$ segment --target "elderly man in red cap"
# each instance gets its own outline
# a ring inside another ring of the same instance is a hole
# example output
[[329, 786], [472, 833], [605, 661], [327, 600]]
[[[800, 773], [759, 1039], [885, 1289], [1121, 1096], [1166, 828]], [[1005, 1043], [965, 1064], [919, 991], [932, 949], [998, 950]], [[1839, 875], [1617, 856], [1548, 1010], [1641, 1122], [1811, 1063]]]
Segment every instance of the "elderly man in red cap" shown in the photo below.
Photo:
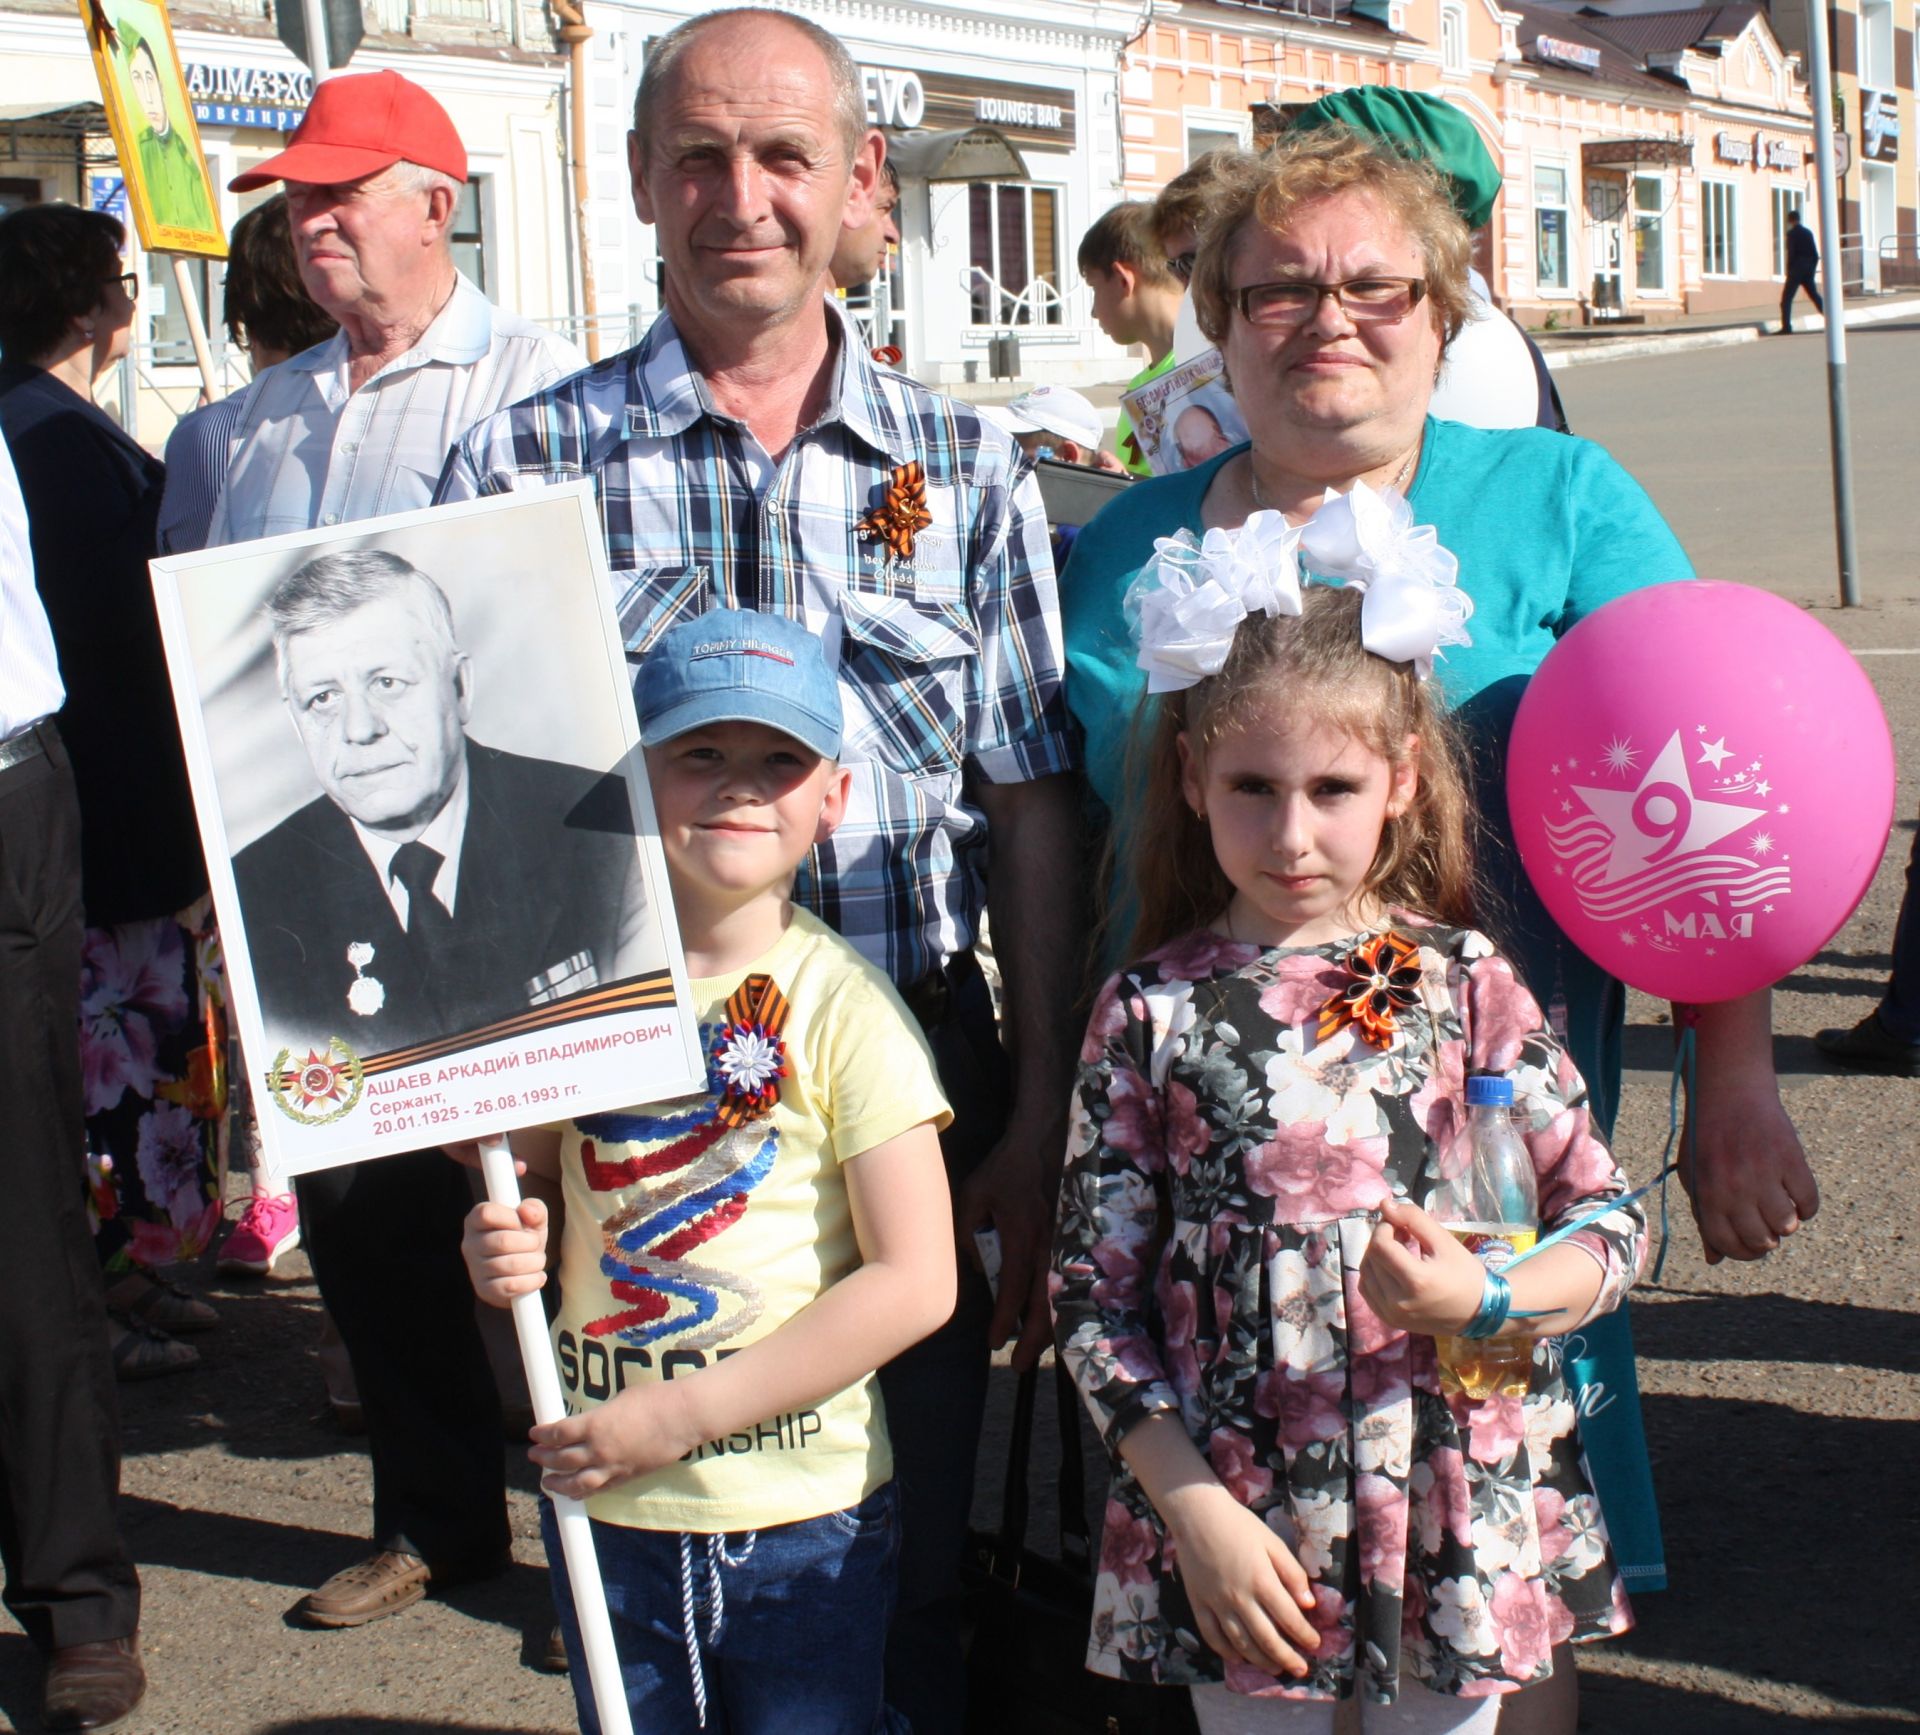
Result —
[[[494, 305], [454, 267], [449, 238], [467, 157], [450, 118], [430, 94], [394, 72], [324, 80], [286, 150], [230, 183], [239, 192], [284, 180], [299, 271], [310, 296], [342, 327], [334, 337], [263, 372], [246, 391], [208, 541], [215, 546], [426, 507], [449, 447], [475, 422], [585, 365], [567, 343]], [[294, 1614], [316, 1627], [353, 1627], [408, 1607], [434, 1588], [500, 1571], [509, 1562], [500, 1407], [458, 1247], [470, 1200], [465, 1173], [435, 1150], [299, 1178], [301, 1227], [320, 1290], [354, 1364], [374, 1471], [374, 1551], [299, 1601]]]
[[268, 371], [249, 389], [210, 534], [211, 546], [426, 507], [449, 447], [477, 420], [583, 367], [584, 358], [559, 337], [496, 307], [454, 265], [451, 234], [461, 184], [467, 180], [467, 154], [448, 114], [428, 92], [395, 72], [385, 71], [324, 80], [287, 149], [229, 183], [235, 192], [285, 182], [300, 275], [311, 297], [342, 326], [338, 336]]

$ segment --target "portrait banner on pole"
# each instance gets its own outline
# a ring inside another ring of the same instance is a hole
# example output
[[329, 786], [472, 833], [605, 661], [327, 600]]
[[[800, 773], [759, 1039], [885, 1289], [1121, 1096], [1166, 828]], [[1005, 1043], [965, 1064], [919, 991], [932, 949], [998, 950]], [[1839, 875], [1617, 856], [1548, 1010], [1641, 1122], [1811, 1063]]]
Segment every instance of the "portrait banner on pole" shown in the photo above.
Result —
[[127, 194], [140, 244], [147, 251], [225, 258], [226, 236], [199, 135], [165, 0], [79, 0], [110, 130], [126, 182]]
[[668, 891], [592, 489], [587, 482], [155, 560], [155, 591], [238, 1026], [268, 1167], [279, 1177], [692, 1093], [706, 1073]]

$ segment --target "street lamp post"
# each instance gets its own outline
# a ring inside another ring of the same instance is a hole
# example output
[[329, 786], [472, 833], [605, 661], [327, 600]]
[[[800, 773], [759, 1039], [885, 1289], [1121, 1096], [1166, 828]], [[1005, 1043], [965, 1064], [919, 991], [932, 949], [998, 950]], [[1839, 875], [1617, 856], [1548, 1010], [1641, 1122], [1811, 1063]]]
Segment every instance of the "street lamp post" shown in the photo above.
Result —
[[1830, 435], [1836, 535], [1842, 607], [1860, 605], [1855, 529], [1845, 350], [1843, 273], [1831, 103], [1832, 84], [1826, 0], [1807, 0], [1810, 92], [1815, 113], [1814, 141], [1818, 189], [1819, 238], [1825, 294], [1825, 331], [1829, 384]]

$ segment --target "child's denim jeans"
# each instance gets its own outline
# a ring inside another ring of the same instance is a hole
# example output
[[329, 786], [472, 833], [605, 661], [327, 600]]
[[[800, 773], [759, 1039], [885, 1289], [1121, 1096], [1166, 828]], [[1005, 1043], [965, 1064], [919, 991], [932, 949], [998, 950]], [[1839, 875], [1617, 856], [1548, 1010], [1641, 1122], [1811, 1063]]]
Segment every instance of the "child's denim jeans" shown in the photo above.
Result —
[[[713, 1536], [647, 1531], [596, 1521], [592, 1528], [634, 1727], [650, 1735], [871, 1735], [897, 1727], [883, 1703], [884, 1645], [893, 1605], [900, 1530], [896, 1488], [888, 1483], [854, 1508], [768, 1529]], [[600, 1735], [552, 1504], [541, 1499], [542, 1527], [583, 1735]]]

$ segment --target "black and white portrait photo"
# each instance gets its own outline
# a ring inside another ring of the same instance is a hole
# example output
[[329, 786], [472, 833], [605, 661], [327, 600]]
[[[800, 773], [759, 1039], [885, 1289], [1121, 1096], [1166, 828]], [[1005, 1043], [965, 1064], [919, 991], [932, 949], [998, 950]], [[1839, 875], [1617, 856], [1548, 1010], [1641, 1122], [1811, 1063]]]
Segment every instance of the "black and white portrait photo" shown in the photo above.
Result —
[[625, 1018], [628, 1048], [634, 1016], [674, 1006], [681, 972], [644, 783], [626, 668], [605, 587], [591, 502], [561, 490], [220, 549], [155, 564], [156, 585], [235, 1001], [252, 1073], [295, 1126], [327, 1129], [348, 1118], [401, 1139], [459, 1103], [442, 1073], [540, 1071], [556, 1051], [591, 1048], [593, 1020]]
[[370, 549], [314, 557], [284, 577], [265, 602], [282, 704], [305, 753], [318, 794], [233, 857], [255, 980], [268, 1030], [295, 1042], [346, 1031], [371, 1053], [400, 1049], [455, 1030], [477, 1029], [577, 992], [637, 975], [661, 957], [647, 942], [644, 893], [626, 784], [622, 777], [510, 750], [469, 734], [479, 676], [442, 586], [399, 554]]

